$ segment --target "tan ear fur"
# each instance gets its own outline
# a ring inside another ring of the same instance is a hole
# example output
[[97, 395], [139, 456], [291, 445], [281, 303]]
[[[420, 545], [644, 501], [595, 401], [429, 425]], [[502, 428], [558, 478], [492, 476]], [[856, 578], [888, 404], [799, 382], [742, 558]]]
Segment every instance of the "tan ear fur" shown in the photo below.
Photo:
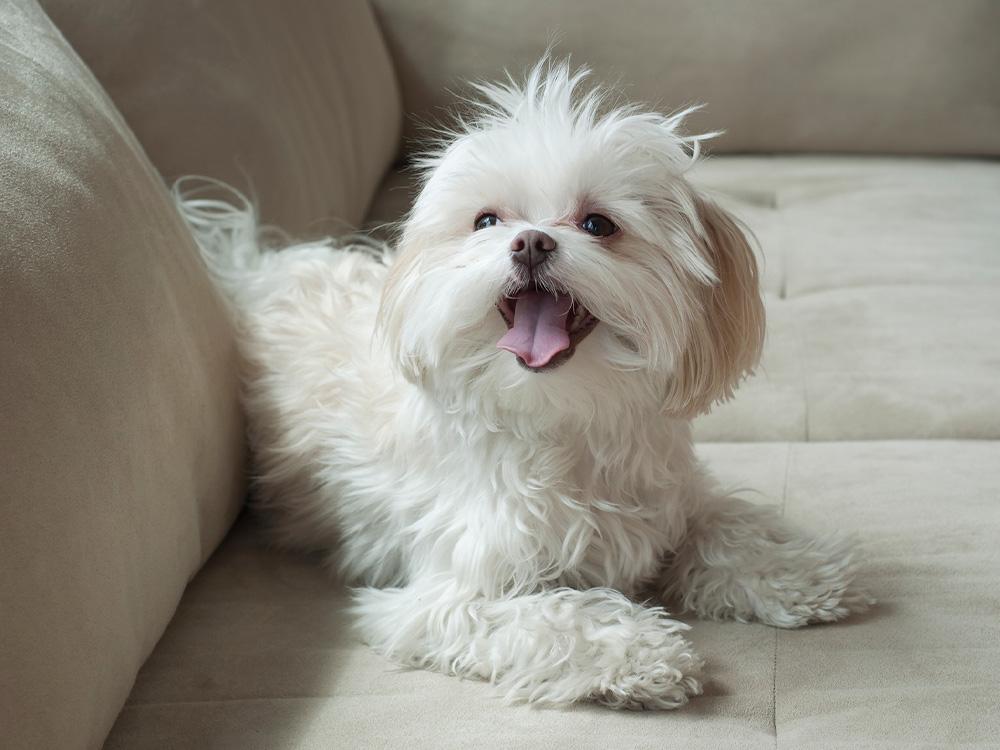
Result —
[[710, 200], [697, 196], [695, 202], [703, 232], [699, 233], [698, 244], [717, 275], [718, 283], [704, 286], [700, 292], [702, 315], [692, 325], [682, 360], [669, 387], [664, 407], [667, 413], [690, 418], [709, 410], [713, 403], [730, 398], [739, 382], [752, 372], [760, 357], [765, 329], [765, 314], [760, 292], [757, 263], [745, 233], [733, 217]]

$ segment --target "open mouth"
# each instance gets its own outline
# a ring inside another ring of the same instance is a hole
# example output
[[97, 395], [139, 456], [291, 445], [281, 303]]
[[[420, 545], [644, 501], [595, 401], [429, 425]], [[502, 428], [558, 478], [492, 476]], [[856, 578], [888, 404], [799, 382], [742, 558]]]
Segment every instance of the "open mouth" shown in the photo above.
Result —
[[534, 283], [530, 283], [512, 295], [500, 297], [496, 305], [509, 330], [499, 341], [496, 347], [513, 353], [522, 367], [538, 373], [553, 369], [569, 360], [578, 345], [600, 321], [565, 292], [539, 289]]

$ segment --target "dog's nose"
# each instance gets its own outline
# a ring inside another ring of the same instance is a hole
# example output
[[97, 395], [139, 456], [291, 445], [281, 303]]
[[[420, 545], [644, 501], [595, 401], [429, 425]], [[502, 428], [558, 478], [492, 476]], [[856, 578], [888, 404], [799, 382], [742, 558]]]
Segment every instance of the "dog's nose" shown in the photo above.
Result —
[[539, 230], [532, 229], [519, 232], [513, 239], [510, 246], [513, 261], [522, 265], [527, 266], [529, 270], [539, 266], [547, 260], [553, 250], [557, 249], [557, 242], [548, 234]]

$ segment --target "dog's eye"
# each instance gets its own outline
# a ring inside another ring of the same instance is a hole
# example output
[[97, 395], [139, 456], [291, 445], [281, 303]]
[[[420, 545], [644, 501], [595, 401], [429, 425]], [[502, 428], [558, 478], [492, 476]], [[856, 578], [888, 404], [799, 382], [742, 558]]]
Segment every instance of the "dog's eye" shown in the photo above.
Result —
[[581, 222], [580, 226], [583, 230], [592, 235], [598, 237], [606, 237], [611, 235], [618, 231], [618, 227], [608, 218], [599, 214], [590, 214]]
[[490, 213], [485, 213], [478, 216], [474, 224], [474, 228], [476, 231], [496, 225], [501, 222], [497, 215]]

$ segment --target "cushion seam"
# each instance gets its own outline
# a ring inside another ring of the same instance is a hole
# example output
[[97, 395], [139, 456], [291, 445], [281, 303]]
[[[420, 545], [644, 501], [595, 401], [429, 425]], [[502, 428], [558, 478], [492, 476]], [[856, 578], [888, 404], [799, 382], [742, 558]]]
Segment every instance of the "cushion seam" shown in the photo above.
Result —
[[[771, 706], [771, 724], [775, 750], [778, 748], [778, 735], [776, 719], [776, 696], [778, 651], [780, 630], [775, 628], [773, 644]], [[784, 518], [786, 510], [788, 489], [791, 470], [793, 452], [793, 443], [788, 443], [786, 450], [786, 462], [779, 513]]]

